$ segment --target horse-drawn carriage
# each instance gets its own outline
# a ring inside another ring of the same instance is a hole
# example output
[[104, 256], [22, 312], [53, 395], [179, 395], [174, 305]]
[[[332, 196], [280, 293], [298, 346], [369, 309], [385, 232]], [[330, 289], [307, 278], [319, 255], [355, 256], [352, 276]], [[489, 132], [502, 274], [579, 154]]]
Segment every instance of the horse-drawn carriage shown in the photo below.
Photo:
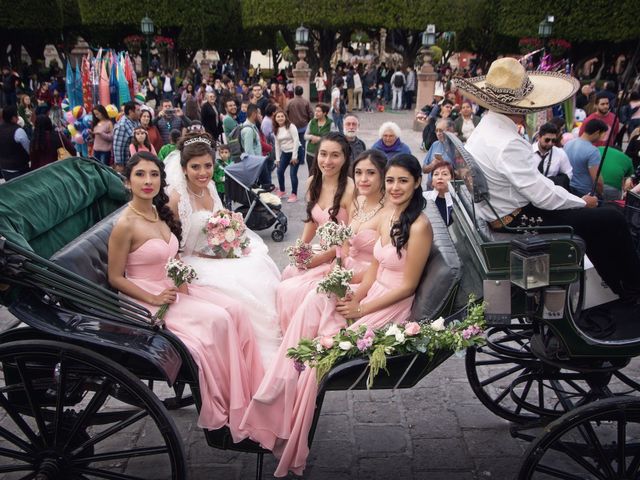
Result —
[[[53, 164], [0, 186], [0, 292], [4, 304], [23, 324], [0, 334], [0, 362], [4, 380], [0, 387], [0, 405], [4, 419], [0, 425], [0, 472], [11, 478], [185, 478], [187, 470], [182, 438], [168, 410], [200, 403], [197, 368], [185, 346], [170, 331], [154, 327], [149, 311], [115, 293], [108, 285], [106, 274], [108, 236], [127, 195], [117, 174], [91, 160], [75, 158]], [[490, 200], [471, 159], [458, 144], [459, 159], [467, 170], [466, 181], [455, 181], [454, 225], [449, 232], [434, 205], [426, 207], [434, 229], [433, 248], [411, 312], [415, 320], [462, 317], [469, 293], [487, 296], [487, 319], [498, 324], [488, 330], [488, 346], [468, 352], [466, 363], [471, 384], [481, 401], [497, 414], [524, 426], [513, 431], [523, 438], [531, 438], [530, 429], [556, 419], [534, 443], [522, 466], [521, 478], [530, 478], [540, 472], [562, 478], [636, 478], [640, 465], [640, 452], [632, 424], [637, 421], [640, 401], [612, 395], [608, 388], [611, 378], [622, 379], [634, 391], [639, 386], [620, 372], [640, 348], [636, 339], [617, 330], [613, 338], [596, 339], [580, 328], [583, 244], [570, 234], [512, 235], [508, 238], [493, 238], [475, 221], [474, 202]], [[447, 350], [423, 354], [399, 355], [388, 358], [387, 371], [378, 374], [373, 389], [411, 388], [453, 353]], [[320, 384], [309, 444], [313, 438], [326, 391], [366, 388], [367, 360], [355, 359], [336, 365]], [[250, 440], [234, 445], [226, 428], [203, 433], [209, 446], [258, 454], [257, 476], [261, 477], [264, 450]], [[564, 454], [587, 474], [553, 473], [568, 462], [544, 466], [549, 453]], [[611, 442], [600, 441], [594, 424], [618, 425]]]

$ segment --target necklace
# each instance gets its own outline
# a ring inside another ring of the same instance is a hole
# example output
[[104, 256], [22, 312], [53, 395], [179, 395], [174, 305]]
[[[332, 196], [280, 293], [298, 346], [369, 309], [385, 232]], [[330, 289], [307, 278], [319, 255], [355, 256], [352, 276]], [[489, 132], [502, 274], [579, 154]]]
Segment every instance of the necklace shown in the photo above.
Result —
[[153, 223], [158, 222], [159, 218], [157, 211], [154, 205], [152, 208], [156, 218], [152, 219], [148, 218], [145, 214], [136, 209], [131, 203], [128, 204], [129, 208], [136, 214], [140, 216], [146, 220]]
[[382, 204], [373, 209], [368, 212], [365, 212], [366, 204], [366, 198], [363, 202], [362, 208], [358, 210], [355, 216], [355, 219], [362, 224], [367, 222], [373, 218], [382, 207]]
[[198, 194], [193, 191], [188, 185], [187, 187], [188, 191], [194, 196], [197, 198], [203, 198], [205, 194], [205, 190], [204, 189]]

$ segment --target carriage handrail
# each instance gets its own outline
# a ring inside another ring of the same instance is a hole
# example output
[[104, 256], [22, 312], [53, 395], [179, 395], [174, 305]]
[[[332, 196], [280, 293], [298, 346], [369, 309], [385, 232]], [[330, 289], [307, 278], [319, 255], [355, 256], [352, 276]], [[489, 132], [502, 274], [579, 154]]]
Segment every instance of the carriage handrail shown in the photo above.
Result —
[[[109, 319], [149, 329], [154, 328], [152, 315], [149, 311], [140, 305], [57, 265], [51, 261], [47, 260], [11, 241], [0, 235], [0, 255], [12, 253], [23, 258], [19, 266], [23, 275], [22, 284], [26, 283], [32, 286], [86, 308], [90, 314], [100, 313], [108, 315]], [[91, 293], [91, 297], [87, 297], [84, 293]]]

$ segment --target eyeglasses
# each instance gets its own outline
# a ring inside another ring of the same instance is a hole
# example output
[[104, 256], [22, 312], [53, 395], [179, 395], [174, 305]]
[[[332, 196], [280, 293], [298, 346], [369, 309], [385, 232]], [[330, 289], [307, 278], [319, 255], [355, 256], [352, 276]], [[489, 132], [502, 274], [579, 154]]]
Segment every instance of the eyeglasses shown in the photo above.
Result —
[[540, 143], [551, 143], [556, 139], [552, 138], [549, 138], [541, 137], [539, 140]]
[[440, 129], [436, 129], [435, 132], [438, 133], [442, 133], [446, 130]]

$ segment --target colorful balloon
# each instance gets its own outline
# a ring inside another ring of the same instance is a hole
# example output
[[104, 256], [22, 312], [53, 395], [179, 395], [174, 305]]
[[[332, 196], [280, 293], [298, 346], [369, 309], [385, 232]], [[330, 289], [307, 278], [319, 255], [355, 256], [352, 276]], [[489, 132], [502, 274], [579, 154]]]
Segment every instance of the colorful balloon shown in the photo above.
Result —
[[76, 133], [73, 137], [73, 142], [79, 145], [85, 144], [84, 143], [84, 139], [81, 133]]
[[82, 132], [86, 128], [82, 121], [80, 120], [78, 120], [74, 122], [74, 127], [75, 127], [77, 131]]
[[72, 111], [73, 112], [73, 116], [75, 119], [79, 119], [86, 114], [83, 107], [78, 105], [79, 106], [74, 107]]
[[76, 135], [78, 133], [76, 129], [72, 123], [69, 123], [67, 126], [67, 130], [68, 130], [72, 137]]
[[105, 107], [105, 108], [110, 119], [114, 119], [116, 118], [118, 114], [118, 110], [116, 106], [112, 104], [110, 104]]
[[63, 99], [61, 103], [61, 107], [64, 112], [69, 112], [70, 110], [70, 104], [68, 99], [66, 98], [64, 99]]
[[74, 120], [73, 114], [70, 110], [69, 112], [66, 112], [65, 116], [65, 120], [66, 120], [68, 124], [73, 124]]
[[84, 127], [89, 128], [92, 126], [93, 122], [93, 118], [92, 114], [87, 114], [82, 117], [82, 123], [86, 126]]

